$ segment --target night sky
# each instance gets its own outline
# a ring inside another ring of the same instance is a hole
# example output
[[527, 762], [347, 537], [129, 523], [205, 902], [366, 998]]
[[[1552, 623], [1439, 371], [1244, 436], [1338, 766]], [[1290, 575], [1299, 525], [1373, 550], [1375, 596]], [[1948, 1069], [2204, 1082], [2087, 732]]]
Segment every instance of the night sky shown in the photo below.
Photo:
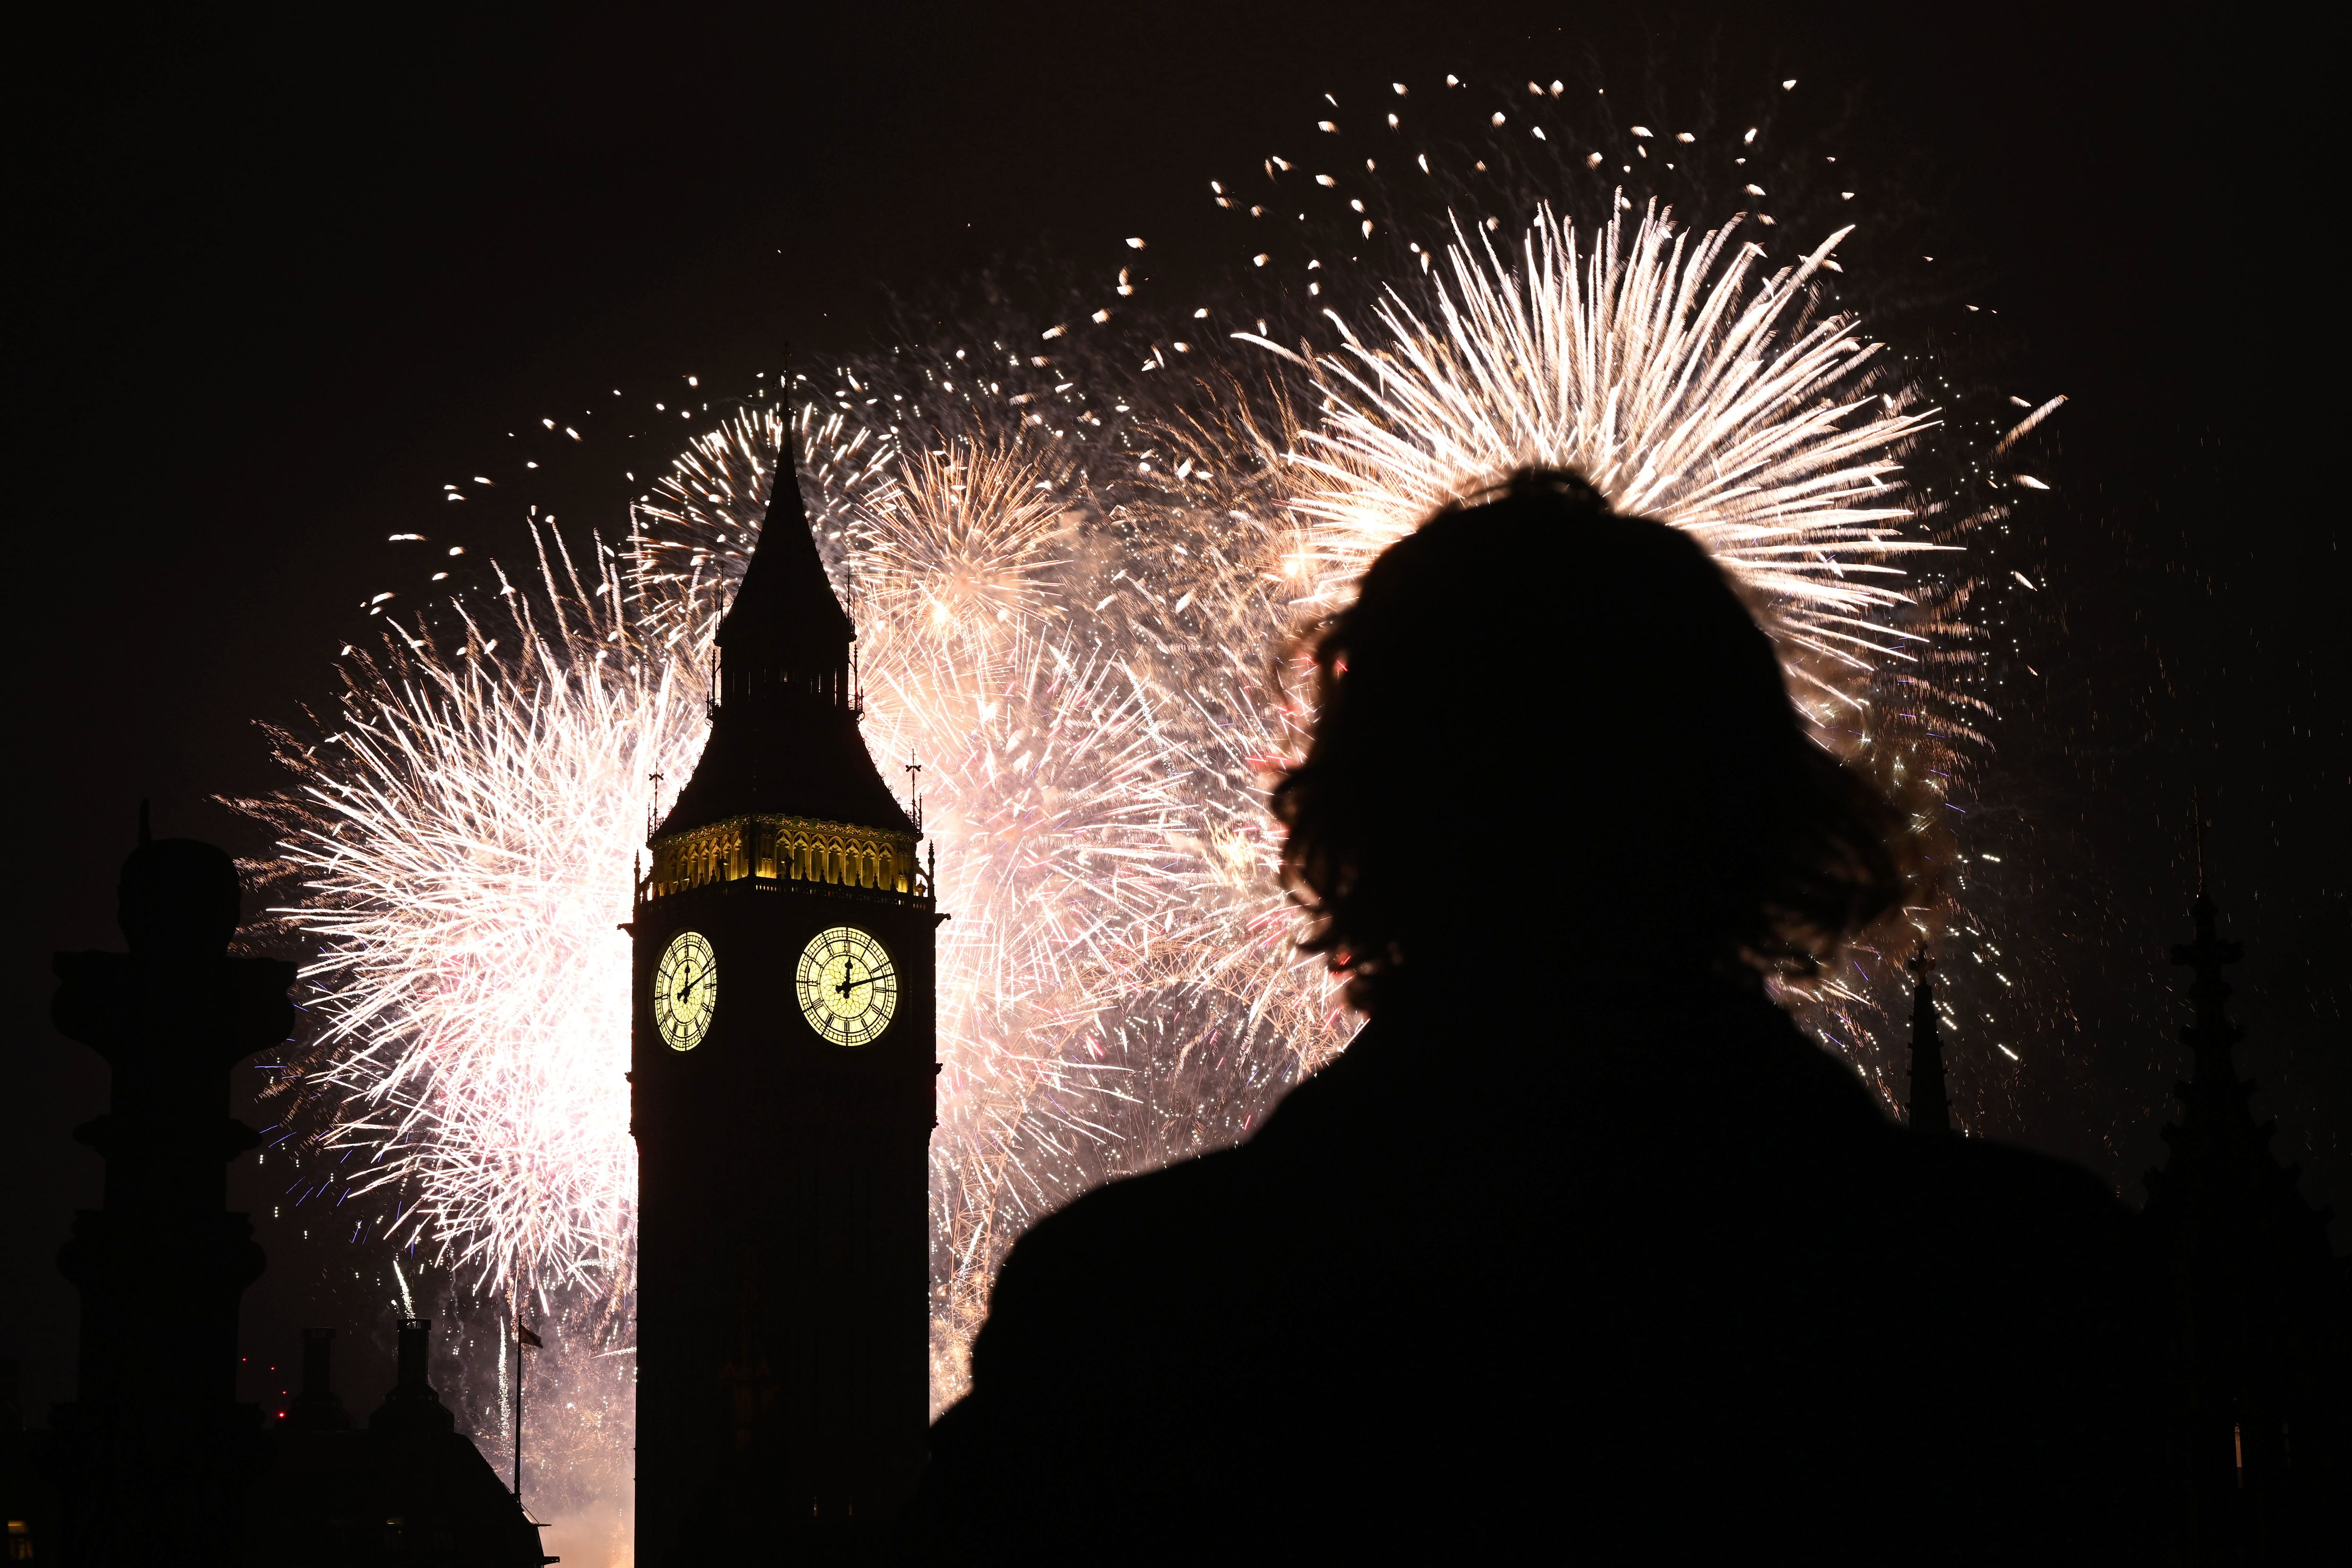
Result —
[[[1853, 100], [1847, 141], [1904, 162], [1948, 249], [2000, 312], [2019, 385], [2069, 395], [2039, 470], [2058, 487], [2013, 552], [2042, 587], [2002, 602], [2021, 650], [1972, 798], [2035, 988], [2023, 1066], [1956, 1058], [1955, 1092], [1973, 1129], [2084, 1160], [2136, 1204], [2184, 1050], [2163, 945], [2187, 937], [2189, 794], [2206, 792], [2213, 892], [2242, 940], [2240, 1059], [2313, 1199], [2352, 1210], [2347, 884], [2342, 444], [2320, 370], [2339, 353], [2326, 128], [2303, 43], [2135, 13], [2127, 29], [2049, 5], [1966, 7], [1738, 7], [1736, 17], [1613, 5], [1027, 5], [1017, 7], [502, 7], [499, 21], [361, 29], [260, 21], [86, 23], [19, 57], [14, 98], [11, 486], [15, 863], [0, 998], [6, 1009], [0, 1128], [0, 1354], [25, 1361], [28, 1413], [69, 1396], [74, 1297], [50, 1261], [76, 1208], [97, 1202], [100, 1162], [68, 1134], [104, 1104], [103, 1066], [48, 1026], [52, 950], [115, 945], [113, 881], [147, 796], [159, 831], [260, 851], [257, 831], [209, 799], [278, 787], [257, 727], [331, 697], [335, 652], [363, 631], [370, 595], [425, 587], [385, 536], [424, 528], [483, 557], [520, 552], [520, 505], [479, 497], [457, 525], [441, 486], [508, 464], [541, 418], [683, 386], [738, 387], [782, 356], [876, 346], [891, 308], [994, 264], [1118, 267], [1122, 235], [1209, 236], [1205, 183], [1297, 139], [1323, 100], [1453, 72], [1499, 88], [1598, 62], [1627, 81], [1696, 61], [1741, 91], [1781, 76]], [[282, 1360], [322, 1289], [280, 1227], [261, 1225], [275, 1265], [246, 1300], [247, 1345]], [[583, 525], [618, 492], [600, 456], [538, 497]], [[237, 1201], [270, 1201], [247, 1172]]]

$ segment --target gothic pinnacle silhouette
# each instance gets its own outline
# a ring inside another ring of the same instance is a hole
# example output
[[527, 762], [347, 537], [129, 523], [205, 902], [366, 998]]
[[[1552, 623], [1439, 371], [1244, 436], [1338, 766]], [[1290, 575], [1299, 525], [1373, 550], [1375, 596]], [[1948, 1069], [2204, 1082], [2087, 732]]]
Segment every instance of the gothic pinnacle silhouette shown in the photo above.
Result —
[[2147, 1227], [2165, 1256], [2172, 1327], [2169, 1401], [2188, 1517], [2179, 1523], [2195, 1562], [2303, 1561], [2326, 1511], [2324, 1476], [2352, 1456], [2344, 1411], [2347, 1373], [2338, 1268], [2326, 1239], [2329, 1211], [2313, 1209], [2298, 1190], [2300, 1169], [2271, 1153], [2276, 1123], [2255, 1121], [2250, 1103], [2256, 1083], [2239, 1075], [2233, 1050], [2244, 1034], [2227, 1014], [2232, 990], [2222, 971], [2244, 959], [2243, 945], [2219, 936], [2219, 911], [2206, 886], [2201, 820], [2197, 824], [2197, 890], [2191, 904], [2194, 940], [2170, 947], [2171, 963], [2189, 969], [2192, 1020], [2178, 1036], [2190, 1050], [2191, 1075], [2174, 1088], [2181, 1114], [2162, 1131], [2168, 1157], [2147, 1176]]
[[1909, 1067], [1910, 1092], [1906, 1121], [1913, 1130], [1931, 1134], [1948, 1134], [1954, 1132], [1946, 1080], [1939, 1022], [1935, 1010], [1932, 976], [1935, 961], [1924, 946], [1908, 966], [1916, 977], [1911, 1015], [1912, 1032]]

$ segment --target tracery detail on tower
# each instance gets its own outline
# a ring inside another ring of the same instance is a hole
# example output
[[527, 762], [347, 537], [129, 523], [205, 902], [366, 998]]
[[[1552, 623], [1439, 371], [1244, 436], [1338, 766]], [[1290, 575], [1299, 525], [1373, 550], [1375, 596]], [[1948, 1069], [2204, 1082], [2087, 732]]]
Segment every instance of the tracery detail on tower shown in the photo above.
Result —
[[640, 903], [713, 883], [750, 879], [820, 883], [929, 902], [933, 894], [917, 854], [918, 835], [804, 818], [765, 814], [736, 817], [654, 841], [652, 867], [636, 893]]

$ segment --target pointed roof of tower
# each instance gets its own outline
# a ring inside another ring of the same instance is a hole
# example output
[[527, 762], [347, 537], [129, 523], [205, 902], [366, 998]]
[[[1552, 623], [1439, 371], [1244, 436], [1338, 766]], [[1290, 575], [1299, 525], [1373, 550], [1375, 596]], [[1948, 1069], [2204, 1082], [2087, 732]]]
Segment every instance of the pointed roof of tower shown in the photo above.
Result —
[[715, 638], [720, 650], [739, 655], [789, 649], [816, 656], [842, 653], [856, 636], [855, 626], [835, 596], [821, 559], [788, 446], [775, 455], [770, 498], [754, 552]]
[[861, 736], [850, 653], [856, 631], [835, 593], [818, 550], [787, 447], [778, 454], [768, 509], [743, 578], [716, 634], [718, 674], [709, 739], [691, 778], [653, 836], [659, 838], [733, 818], [755, 814], [799, 817], [911, 834], [915, 826], [879, 774]]

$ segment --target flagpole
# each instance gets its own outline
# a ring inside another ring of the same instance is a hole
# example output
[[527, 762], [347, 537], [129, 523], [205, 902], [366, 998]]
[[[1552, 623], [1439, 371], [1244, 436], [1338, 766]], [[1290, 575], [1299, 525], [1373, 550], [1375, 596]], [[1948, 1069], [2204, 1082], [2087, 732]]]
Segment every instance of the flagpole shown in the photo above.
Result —
[[522, 1326], [518, 1305], [513, 1335], [515, 1367], [513, 1385], [514, 1494], [520, 1510], [521, 1503], [523, 1390]]

